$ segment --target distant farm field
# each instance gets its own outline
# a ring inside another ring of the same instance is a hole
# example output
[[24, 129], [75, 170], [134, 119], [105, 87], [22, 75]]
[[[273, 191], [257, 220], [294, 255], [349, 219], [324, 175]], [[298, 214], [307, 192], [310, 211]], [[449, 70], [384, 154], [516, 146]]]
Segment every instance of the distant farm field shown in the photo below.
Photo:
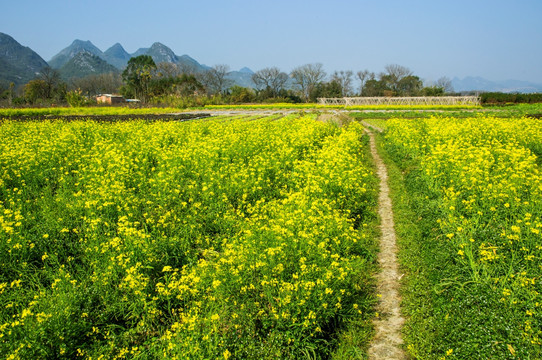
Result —
[[224, 117], [188, 122], [146, 122], [98, 123], [91, 121], [3, 122], [0, 127], [0, 353], [8, 358], [207, 359], [254, 359], [301, 358], [307, 356], [328, 357], [336, 349], [338, 335], [346, 323], [367, 321], [372, 303], [372, 277], [376, 249], [374, 232], [376, 187], [370, 160], [366, 156], [363, 128], [356, 122], [347, 127], [315, 121], [316, 115], [292, 115], [285, 117]]

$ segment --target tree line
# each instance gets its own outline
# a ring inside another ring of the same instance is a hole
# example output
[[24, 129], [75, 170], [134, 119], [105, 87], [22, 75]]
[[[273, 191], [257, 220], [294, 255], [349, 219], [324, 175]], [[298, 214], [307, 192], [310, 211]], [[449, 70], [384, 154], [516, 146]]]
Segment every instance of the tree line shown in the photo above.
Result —
[[67, 103], [77, 106], [94, 103], [93, 96], [103, 93], [120, 93], [126, 98], [135, 98], [149, 104], [175, 106], [194, 106], [210, 104], [264, 102], [314, 102], [321, 97], [371, 96], [439, 96], [453, 93], [451, 81], [444, 77], [431, 84], [426, 84], [408, 68], [397, 64], [387, 65], [382, 72], [377, 74], [368, 70], [357, 71], [343, 70], [327, 74], [321, 63], [307, 64], [296, 67], [289, 73], [283, 72], [277, 67], [267, 67], [254, 72], [251, 77], [254, 87], [242, 87], [234, 84], [228, 76], [230, 70], [227, 65], [219, 64], [205, 71], [198, 71], [172, 63], [155, 63], [150, 55], [141, 55], [130, 59], [125, 69], [119, 74], [114, 73], [95, 75], [64, 81], [56, 69], [44, 68], [36, 77], [17, 91], [12, 85], [8, 88], [0, 89], [0, 99], [12, 105], [46, 105]]

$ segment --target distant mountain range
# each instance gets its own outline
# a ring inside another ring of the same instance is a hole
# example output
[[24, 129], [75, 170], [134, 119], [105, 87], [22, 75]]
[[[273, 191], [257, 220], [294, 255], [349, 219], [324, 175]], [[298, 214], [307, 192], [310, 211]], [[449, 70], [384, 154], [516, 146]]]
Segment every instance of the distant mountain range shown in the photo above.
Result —
[[452, 85], [455, 92], [463, 92], [476, 91], [485, 92], [524, 93], [542, 92], [542, 84], [538, 84], [531, 82], [516, 80], [492, 81], [479, 77], [469, 77], [462, 79], [456, 77], [452, 79]]
[[[210, 67], [200, 63], [188, 55], [177, 56], [167, 45], [156, 42], [148, 48], [141, 48], [131, 54], [124, 49], [121, 44], [116, 43], [104, 52], [89, 41], [76, 40], [70, 45], [62, 50], [47, 62], [31, 49], [23, 46], [10, 36], [0, 32], [0, 86], [5, 87], [11, 82], [20, 85], [24, 84], [35, 77], [43, 68], [48, 66], [58, 70], [61, 76], [66, 80], [74, 78], [81, 78], [89, 75], [115, 72], [119, 73], [126, 67], [130, 58], [141, 55], [150, 55], [157, 64], [162, 62], [173, 63], [179, 66], [182, 71], [200, 72], [207, 71]], [[254, 87], [251, 77], [254, 72], [246, 67], [238, 71], [232, 71], [227, 74], [228, 79], [232, 80], [234, 84], [246, 87]]]
[[[12, 82], [18, 85], [24, 84], [35, 77], [44, 67], [49, 66], [58, 70], [64, 79], [79, 78], [94, 74], [121, 72], [126, 66], [131, 57], [142, 55], [150, 55], [156, 63], [166, 62], [176, 64], [184, 71], [202, 72], [211, 68], [186, 55], [178, 56], [166, 45], [156, 42], [148, 48], [141, 48], [131, 54], [124, 49], [121, 44], [116, 43], [104, 52], [88, 41], [77, 40], [54, 56], [47, 62], [31, 49], [20, 44], [9, 35], [0, 32], [0, 87], [5, 87]], [[542, 92], [542, 84], [516, 80], [492, 81], [479, 77], [467, 77], [462, 79], [452, 78], [452, 86], [456, 92], [478, 91], [483, 92], [493, 91], [506, 92]], [[227, 78], [232, 80], [234, 84], [245, 87], [254, 87], [252, 80], [253, 71], [245, 67], [238, 71], [232, 71], [227, 74]]]
[[132, 54], [125, 51], [121, 44], [117, 43], [103, 52], [89, 41], [75, 40], [72, 44], [62, 50], [49, 61], [49, 65], [53, 68], [60, 69], [74, 57], [81, 53], [89, 53], [101, 59], [107, 63], [113, 66], [118, 70], [123, 70], [127, 65], [130, 58], [142, 55], [150, 55], [156, 64], [164, 62], [177, 64], [182, 68], [197, 72], [207, 70], [209, 67], [202, 65], [188, 55], [178, 56], [168, 47], [158, 42], [153, 43], [150, 48], [141, 48]]
[[109, 73], [118, 73], [119, 69], [109, 63], [105, 60], [85, 50], [76, 53], [66, 62], [61, 66], [58, 70], [62, 77], [67, 80], [73, 78], [81, 78], [90, 75]]

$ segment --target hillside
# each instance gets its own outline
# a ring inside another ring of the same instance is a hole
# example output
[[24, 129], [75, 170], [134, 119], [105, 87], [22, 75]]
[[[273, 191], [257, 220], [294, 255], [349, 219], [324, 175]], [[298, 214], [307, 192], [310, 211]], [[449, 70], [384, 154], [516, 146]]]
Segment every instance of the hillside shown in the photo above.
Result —
[[50, 66], [55, 69], [60, 69], [64, 65], [76, 55], [81, 52], [87, 52], [97, 56], [105, 60], [105, 56], [103, 52], [89, 41], [76, 40], [69, 46], [62, 50], [49, 61]]
[[116, 43], [104, 52], [105, 60], [110, 64], [114, 66], [118, 69], [122, 69], [126, 66], [128, 61], [132, 56], [124, 49], [120, 43]]
[[73, 78], [81, 78], [90, 75], [94, 75], [106, 73], [116, 73], [120, 71], [117, 68], [99, 57], [86, 51], [83, 51], [76, 54], [66, 63], [59, 69], [62, 78], [66, 80]]
[[208, 67], [199, 63], [199, 62], [187, 55], [178, 56], [167, 46], [159, 42], [155, 42], [148, 48], [140, 48], [131, 54], [124, 49], [120, 43], [116, 43], [104, 52], [103, 52], [89, 41], [75, 40], [73, 43], [61, 51], [51, 59], [49, 63], [51, 67], [59, 69], [71, 60], [73, 57], [82, 52], [90, 53], [94, 55], [120, 70], [125, 68], [130, 58], [142, 55], [150, 55], [157, 64], [163, 62], [173, 63], [178, 65], [185, 71], [198, 72], [205, 71]]
[[17, 85], [24, 84], [35, 77], [40, 70], [47, 66], [47, 63], [38, 54], [28, 47], [23, 46], [10, 36], [0, 32], [0, 82], [9, 84], [11, 81]]
[[229, 80], [233, 81], [236, 85], [243, 87], [255, 88], [255, 84], [252, 80], [252, 76], [254, 73], [249, 69], [245, 67], [245, 68], [242, 69], [238, 71], [233, 71], [229, 72], [226, 76]]

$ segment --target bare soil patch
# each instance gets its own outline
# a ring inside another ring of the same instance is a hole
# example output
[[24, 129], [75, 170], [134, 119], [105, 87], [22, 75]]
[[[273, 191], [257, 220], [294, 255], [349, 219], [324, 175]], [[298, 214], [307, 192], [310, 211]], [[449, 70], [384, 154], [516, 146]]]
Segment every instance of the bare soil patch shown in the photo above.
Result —
[[24, 121], [47, 120], [62, 120], [66, 121], [89, 120], [104, 122], [108, 122], [127, 121], [137, 119], [137, 120], [154, 121], [184, 121], [210, 117], [210, 113], [179, 113], [177, 114], [133, 114], [111, 115], [12, 115], [14, 116], [4, 117], [11, 120]]

